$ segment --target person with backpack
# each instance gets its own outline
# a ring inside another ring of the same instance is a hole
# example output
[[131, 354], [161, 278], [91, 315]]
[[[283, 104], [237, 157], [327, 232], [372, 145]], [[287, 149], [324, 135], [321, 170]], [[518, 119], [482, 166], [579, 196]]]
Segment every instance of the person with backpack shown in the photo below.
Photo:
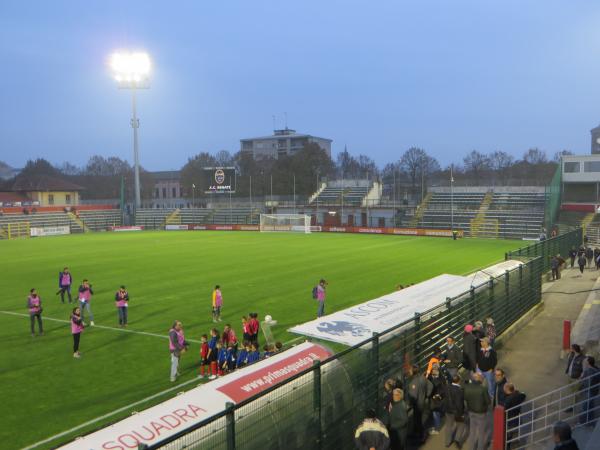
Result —
[[327, 283], [325, 279], [321, 279], [318, 285], [314, 287], [312, 291], [312, 295], [313, 299], [317, 300], [319, 304], [317, 314], [317, 318], [323, 317], [325, 310], [326, 288]]

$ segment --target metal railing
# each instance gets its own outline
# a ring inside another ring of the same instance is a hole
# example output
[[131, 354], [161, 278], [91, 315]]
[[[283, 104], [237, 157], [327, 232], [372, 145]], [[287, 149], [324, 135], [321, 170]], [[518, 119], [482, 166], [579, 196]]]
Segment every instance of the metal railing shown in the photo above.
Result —
[[319, 450], [353, 448], [353, 430], [362, 419], [367, 408], [380, 409], [383, 379], [401, 376], [406, 363], [416, 364], [423, 368], [436, 345], [444, 348], [446, 337], [452, 335], [461, 343], [464, 325], [478, 319], [493, 317], [499, 334], [504, 331], [541, 300], [542, 258], [530, 258], [518, 267], [452, 298], [447, 298], [444, 303], [391, 328], [383, 333], [374, 335], [359, 344], [339, 352], [327, 360], [317, 363], [310, 371], [301, 373], [237, 405], [229, 404], [225, 410], [160, 442], [150, 445], [149, 449], [167, 448], [212, 449], [216, 450], [298, 448]]
[[589, 376], [560, 388], [554, 390], [512, 408], [505, 410], [505, 448], [515, 450], [526, 448], [549, 440], [552, 436], [552, 427], [558, 421], [568, 422], [573, 430], [586, 426], [591, 426], [595, 425], [600, 415], [600, 373], [595, 373]]
[[541, 257], [543, 263], [544, 271], [550, 270], [550, 261], [551, 257], [559, 254], [566, 259], [569, 251], [572, 247], [579, 248], [583, 242], [583, 232], [582, 228], [577, 228], [559, 236], [541, 241], [538, 241], [528, 246], [512, 251], [506, 253], [505, 260], [514, 259], [518, 259], [536, 257]]

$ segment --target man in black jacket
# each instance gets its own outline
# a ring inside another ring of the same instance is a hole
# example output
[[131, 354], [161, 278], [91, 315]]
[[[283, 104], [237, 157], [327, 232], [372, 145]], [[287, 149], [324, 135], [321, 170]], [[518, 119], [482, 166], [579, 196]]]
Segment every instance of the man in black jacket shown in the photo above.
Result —
[[452, 379], [457, 375], [460, 364], [463, 362], [463, 353], [461, 349], [456, 345], [455, 340], [452, 336], [448, 336], [446, 340], [447, 344], [446, 350], [443, 355], [444, 361], [445, 366], [450, 376], [449, 382], [452, 382]]
[[382, 422], [377, 419], [375, 411], [373, 409], [369, 409], [366, 414], [366, 417], [357, 428], [355, 432], [355, 445], [358, 450], [385, 450], [389, 449], [390, 442], [388, 430]]
[[569, 424], [565, 422], [559, 421], [554, 424], [553, 431], [553, 439], [556, 444], [554, 448], [556, 450], [578, 450], [579, 448], [576, 442], [571, 435], [571, 428]]
[[486, 430], [490, 428], [487, 422], [487, 415], [490, 405], [490, 397], [486, 389], [483, 385], [483, 376], [480, 372], [473, 375], [473, 381], [464, 386], [464, 397], [466, 404], [470, 422], [470, 430], [469, 434], [472, 444], [471, 446], [472, 450], [485, 450], [487, 447], [487, 441]]
[[504, 390], [504, 386], [507, 381], [505, 374], [503, 370], [497, 367], [494, 374], [495, 380], [495, 387], [493, 401], [493, 407], [499, 406], [504, 406], [505, 396]]
[[465, 369], [473, 372], [476, 368], [476, 362], [478, 346], [478, 341], [476, 337], [472, 334], [473, 326], [469, 324], [465, 326], [464, 330], [465, 332], [463, 339], [463, 365]]
[[444, 398], [443, 403], [445, 412], [446, 422], [445, 426], [446, 430], [445, 435], [445, 446], [450, 447], [455, 441], [460, 449], [467, 437], [465, 420], [464, 397], [463, 390], [460, 384], [461, 379], [457, 374], [452, 378], [452, 383], [447, 388], [447, 392]]
[[[567, 375], [570, 383], [574, 383], [578, 381], [581, 376], [583, 372], [583, 362], [585, 357], [582, 353], [581, 348], [578, 344], [572, 344], [570, 353], [568, 355], [567, 362], [567, 366], [565, 372]], [[573, 393], [579, 389], [579, 384], [574, 384], [573, 389], [572, 387]], [[572, 412], [574, 408], [570, 407], [564, 412]]]
[[426, 430], [425, 426], [429, 416], [429, 399], [432, 393], [433, 387], [432, 383], [422, 374], [418, 373], [418, 366], [415, 365], [408, 368], [406, 388], [408, 403], [412, 408], [413, 412], [413, 417], [414, 433], [417, 438], [423, 442], [426, 438]]
[[520, 415], [521, 411], [520, 405], [525, 401], [526, 395], [517, 390], [512, 383], [506, 383], [504, 386], [504, 390], [505, 396], [504, 405], [506, 412], [507, 422], [506, 427], [508, 440], [510, 440], [514, 434], [517, 434], [519, 424], [519, 420], [518, 416]]

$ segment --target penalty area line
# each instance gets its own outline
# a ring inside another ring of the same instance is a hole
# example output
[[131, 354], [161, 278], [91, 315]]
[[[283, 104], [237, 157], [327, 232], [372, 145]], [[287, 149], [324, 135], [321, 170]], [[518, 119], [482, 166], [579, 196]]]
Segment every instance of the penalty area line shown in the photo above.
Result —
[[130, 404], [93, 419], [60, 433], [33, 444], [22, 449], [23, 450], [31, 450], [45, 444], [70, 434], [76, 431], [117, 414], [144, 403], [174, 391], [190, 384], [199, 382], [197, 378], [195, 379], [189, 380], [178, 385], [159, 392], [148, 397]]
[[[122, 328], [111, 327], [102, 325], [94, 325], [89, 328], [95, 328], [120, 332], [137, 334], [168, 339], [169, 337], [168, 335], [164, 335], [153, 333]], [[27, 314], [8, 311], [0, 311], [1, 314], [11, 315], [21, 317], [29, 317], [29, 315]], [[43, 320], [52, 321], [62, 323], [70, 323], [70, 321], [68, 320], [52, 318], [53, 317], [42, 316]], [[191, 339], [186, 339], [188, 342], [199, 343], [202, 341]]]

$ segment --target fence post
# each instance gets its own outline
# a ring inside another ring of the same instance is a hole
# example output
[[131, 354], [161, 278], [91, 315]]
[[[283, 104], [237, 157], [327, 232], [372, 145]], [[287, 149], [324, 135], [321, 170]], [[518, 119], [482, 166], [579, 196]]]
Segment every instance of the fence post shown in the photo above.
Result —
[[420, 350], [420, 342], [419, 344], [420, 338], [421, 318], [421, 314], [415, 311], [414, 318], [415, 323], [414, 328], [415, 331], [414, 334], [413, 353], [412, 364], [417, 364], [418, 361], [416, 359], [418, 354]]
[[489, 276], [491, 277], [490, 278], [488, 282], [488, 293], [489, 295], [488, 300], [490, 304], [489, 307], [490, 314], [493, 319], [497, 320], [496, 313], [496, 303], [494, 297], [494, 277]]
[[563, 334], [562, 345], [563, 351], [567, 352], [570, 350], [571, 344], [570, 340], [571, 330], [571, 321], [569, 320], [564, 320], [563, 323]]
[[469, 320], [476, 320], [477, 316], [477, 311], [475, 303], [475, 288], [471, 286], [470, 291], [470, 297], [471, 309], [470, 307], [471, 313], [471, 319]]
[[235, 413], [234, 404], [228, 401], [225, 405], [227, 413], [226, 416], [227, 443], [227, 450], [235, 450]]
[[321, 364], [320, 360], [314, 360], [313, 363], [313, 395], [313, 406], [316, 413], [317, 429], [317, 447], [319, 450], [322, 446], [322, 418], [321, 414], [322, 408], [321, 381]]
[[519, 287], [518, 291], [519, 305], [522, 306], [524, 302], [523, 301], [524, 294], [523, 291], [523, 265], [519, 265]]
[[506, 444], [505, 439], [506, 435], [505, 410], [503, 406], [498, 405], [494, 408], [493, 415], [493, 433], [492, 450], [504, 450]]
[[381, 369], [380, 365], [379, 356], [379, 333], [373, 331], [372, 346], [372, 353], [375, 371], [375, 380], [373, 388], [374, 390], [374, 395], [375, 403], [374, 408], [376, 411], [379, 404], [380, 406], [380, 391], [379, 386]]
[[506, 270], [505, 273], [505, 304], [508, 305], [508, 323], [512, 323], [512, 318], [510, 315], [510, 309], [513, 305], [511, 304], [510, 289], [510, 274], [509, 270]]

